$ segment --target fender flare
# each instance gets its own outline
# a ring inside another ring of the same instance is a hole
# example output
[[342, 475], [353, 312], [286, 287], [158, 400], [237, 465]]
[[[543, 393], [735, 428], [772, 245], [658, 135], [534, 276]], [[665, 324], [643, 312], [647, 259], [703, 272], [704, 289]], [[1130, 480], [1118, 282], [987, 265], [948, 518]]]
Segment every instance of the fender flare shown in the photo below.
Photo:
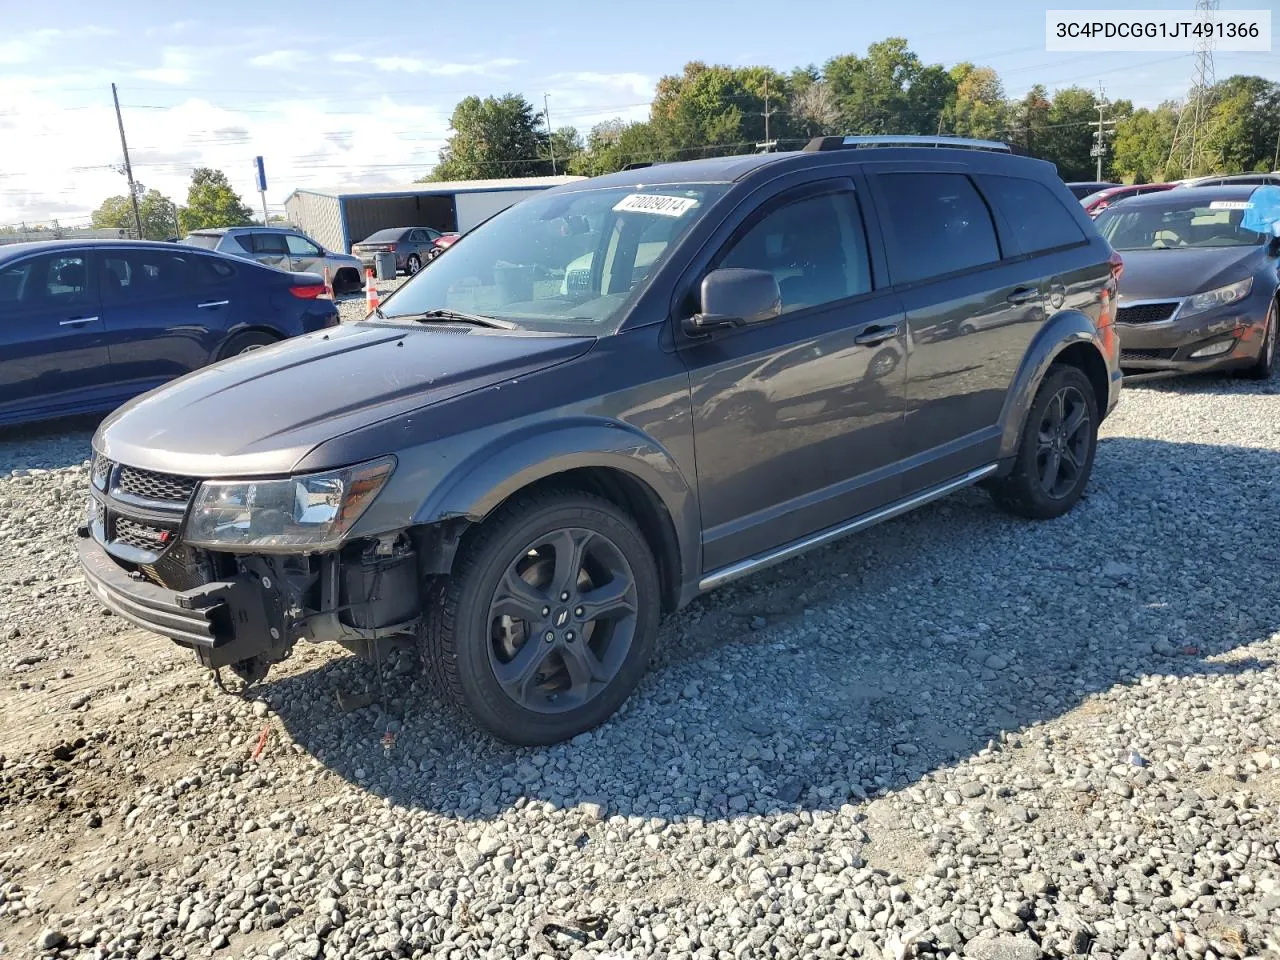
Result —
[[677, 572], [680, 587], [699, 574], [701, 561], [700, 517], [696, 489], [688, 482], [670, 452], [630, 424], [606, 418], [574, 417], [553, 421], [503, 435], [476, 450], [457, 465], [442, 482], [435, 486], [414, 514], [413, 525], [431, 525], [459, 518], [479, 523], [508, 498], [532, 484], [559, 473], [582, 468], [601, 468], [619, 471], [646, 488], [666, 514], [680, 566]]
[[998, 457], [1004, 462], [1015, 455], [1030, 407], [1037, 391], [1050, 367], [1064, 351], [1078, 344], [1085, 344], [1096, 351], [1105, 366], [1105, 356], [1098, 343], [1097, 328], [1087, 316], [1078, 311], [1065, 310], [1056, 314], [1043, 325], [1024, 354], [1022, 363], [1006, 396], [1001, 415], [1002, 427]]

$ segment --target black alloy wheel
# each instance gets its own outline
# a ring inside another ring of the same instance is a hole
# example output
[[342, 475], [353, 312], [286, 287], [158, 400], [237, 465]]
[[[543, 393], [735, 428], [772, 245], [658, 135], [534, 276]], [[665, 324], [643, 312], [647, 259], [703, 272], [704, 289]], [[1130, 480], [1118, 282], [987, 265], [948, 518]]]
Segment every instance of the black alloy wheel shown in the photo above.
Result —
[[1042, 489], [1051, 499], [1058, 500], [1070, 494], [1077, 483], [1087, 458], [1092, 441], [1089, 405], [1078, 387], [1069, 385], [1060, 388], [1051, 398], [1041, 417], [1037, 440], [1036, 463]]

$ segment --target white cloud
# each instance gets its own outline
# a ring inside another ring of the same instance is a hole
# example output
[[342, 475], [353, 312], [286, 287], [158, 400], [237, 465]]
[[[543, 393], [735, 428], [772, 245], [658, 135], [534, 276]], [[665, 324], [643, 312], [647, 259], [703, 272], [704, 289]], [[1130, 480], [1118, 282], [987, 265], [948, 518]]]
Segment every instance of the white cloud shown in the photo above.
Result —
[[177, 85], [188, 83], [194, 76], [194, 58], [191, 52], [184, 48], [176, 47], [164, 47], [161, 53], [161, 66], [153, 68], [135, 70], [133, 75], [138, 78], [164, 84]]
[[71, 41], [88, 37], [113, 35], [114, 31], [106, 28], [91, 26], [70, 28], [44, 28], [13, 36], [0, 43], [0, 65], [16, 65], [32, 62], [57, 41]]
[[330, 55], [331, 62], [344, 63], [356, 63], [363, 62], [365, 58], [360, 54], [349, 52], [339, 52]]
[[498, 58], [470, 63], [442, 62], [412, 57], [396, 56], [387, 56], [362, 58], [354, 54], [336, 54], [331, 58], [338, 62], [367, 62], [382, 72], [423, 73], [436, 76], [488, 75], [519, 64], [523, 61], [510, 58]]
[[298, 68], [309, 58], [300, 51], [289, 49], [276, 50], [250, 58], [249, 62], [252, 66], [266, 68], [276, 68], [290, 70]]

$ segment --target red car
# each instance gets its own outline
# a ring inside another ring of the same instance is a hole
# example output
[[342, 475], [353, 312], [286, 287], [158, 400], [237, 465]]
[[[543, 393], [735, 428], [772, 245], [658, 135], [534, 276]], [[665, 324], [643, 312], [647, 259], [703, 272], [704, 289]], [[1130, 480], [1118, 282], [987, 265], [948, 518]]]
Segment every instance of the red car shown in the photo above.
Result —
[[427, 251], [426, 256], [428, 261], [432, 260], [446, 249], [459, 238], [460, 234], [457, 232], [445, 232], [437, 236], [434, 240], [431, 248]]
[[1080, 202], [1090, 217], [1095, 217], [1112, 204], [1119, 200], [1134, 196], [1171, 189], [1175, 185], [1170, 183], [1160, 183], [1156, 184], [1126, 185], [1112, 187], [1100, 190], [1081, 198]]

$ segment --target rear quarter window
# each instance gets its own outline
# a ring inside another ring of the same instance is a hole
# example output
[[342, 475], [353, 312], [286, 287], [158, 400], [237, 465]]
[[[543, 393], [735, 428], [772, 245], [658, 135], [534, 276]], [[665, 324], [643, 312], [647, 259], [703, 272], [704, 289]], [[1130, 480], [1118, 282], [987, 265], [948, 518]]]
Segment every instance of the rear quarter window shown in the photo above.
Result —
[[1012, 233], [1013, 247], [1024, 254], [1032, 254], [1088, 242], [1088, 238], [1075, 218], [1055, 193], [1043, 184], [1031, 179], [994, 175], [979, 175], [976, 179], [989, 200], [1002, 215]]
[[186, 242], [190, 245], [206, 249], [215, 249], [222, 238], [221, 235], [193, 233], [186, 236]]
[[987, 204], [969, 177], [963, 174], [919, 172], [879, 174], [875, 177], [880, 195], [881, 216], [889, 257], [891, 279], [894, 284], [910, 283], [978, 267], [1000, 261], [1001, 253], [994, 224]]

